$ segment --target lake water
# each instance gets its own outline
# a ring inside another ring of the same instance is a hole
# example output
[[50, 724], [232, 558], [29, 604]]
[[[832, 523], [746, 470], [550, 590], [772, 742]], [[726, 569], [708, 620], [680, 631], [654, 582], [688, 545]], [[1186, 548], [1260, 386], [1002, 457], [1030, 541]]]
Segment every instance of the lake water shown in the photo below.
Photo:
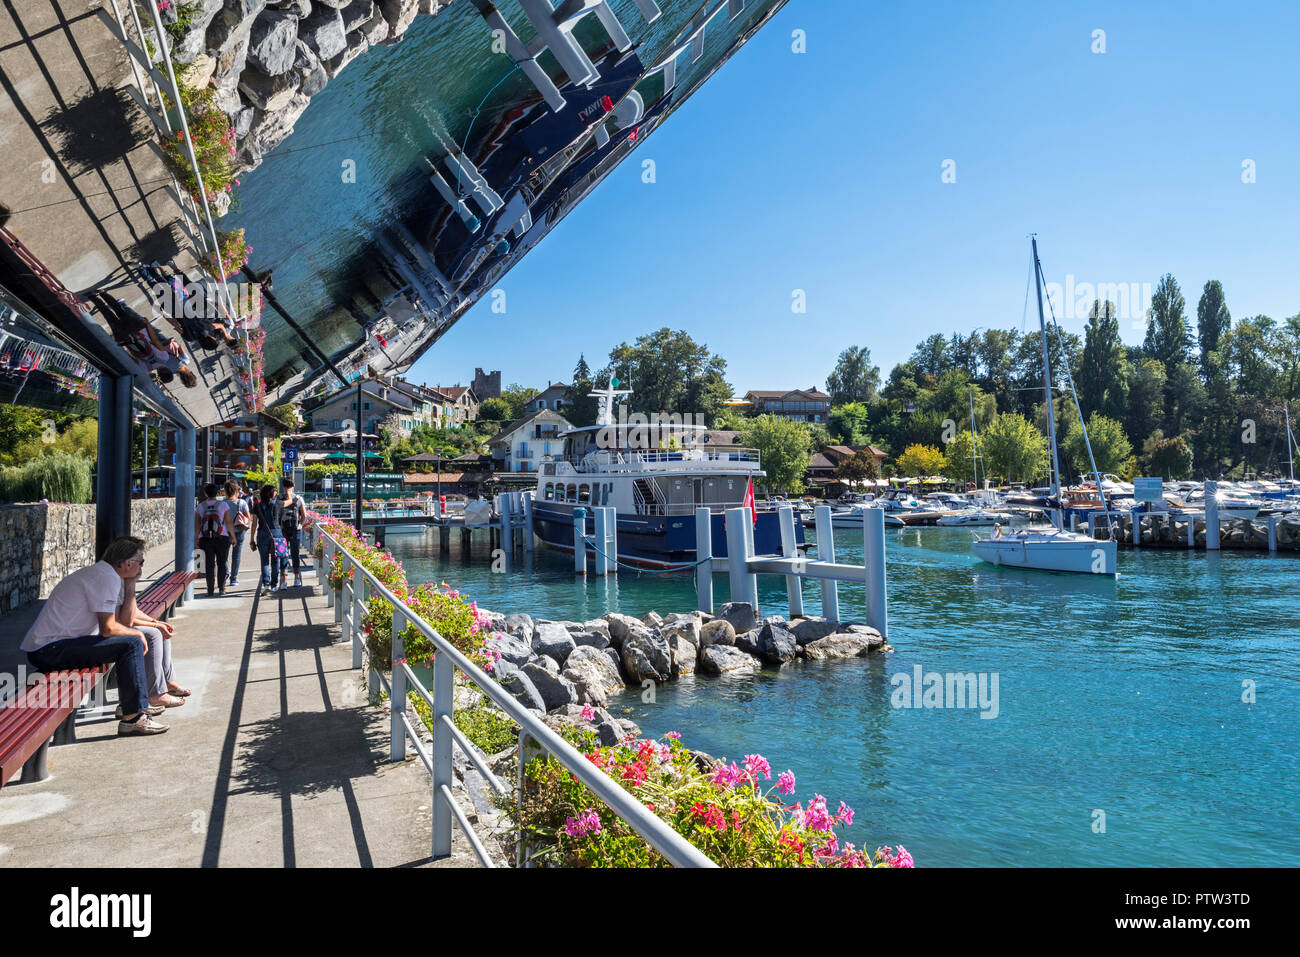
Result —
[[[887, 546], [891, 655], [845, 661], [801, 662], [742, 678], [687, 678], [656, 687], [654, 702], [642, 702], [640, 688], [610, 706], [634, 719], [650, 737], [677, 729], [690, 746], [733, 759], [762, 752], [776, 770], [793, 769], [804, 801], [817, 792], [855, 807], [856, 818], [848, 838], [864, 845], [903, 843], [921, 866], [1009, 865], [1300, 866], [1300, 757], [1300, 677], [1295, 650], [1300, 559], [1251, 553], [1120, 552], [1118, 580], [997, 569], [971, 555], [968, 529], [891, 529]], [[491, 573], [485, 541], [463, 556], [454, 535], [450, 555], [438, 556], [436, 533], [388, 537], [412, 582], [446, 580], [491, 610], [582, 621], [612, 610], [637, 615], [691, 610], [695, 595], [692, 576], [622, 572], [614, 579], [575, 580], [571, 559], [539, 547], [530, 565], [509, 575]], [[979, 709], [894, 708], [892, 677], [920, 665], [925, 672], [997, 674], [997, 717], [981, 719]], [[784, 580], [762, 576], [759, 595], [765, 614], [786, 614]], [[863, 588], [840, 584], [842, 618], [862, 617]], [[839, 560], [861, 561], [860, 538], [846, 531], [836, 536]], [[818, 586], [804, 586], [807, 613], [820, 611]], [[715, 574], [715, 601], [727, 601], [727, 576]]]

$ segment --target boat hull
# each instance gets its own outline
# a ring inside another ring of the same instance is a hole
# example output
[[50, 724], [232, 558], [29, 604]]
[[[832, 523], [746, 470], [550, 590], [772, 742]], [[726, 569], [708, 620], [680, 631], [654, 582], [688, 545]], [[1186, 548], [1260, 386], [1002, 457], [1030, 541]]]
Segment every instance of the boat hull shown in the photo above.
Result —
[[1117, 549], [1116, 542], [1071, 539], [1058, 541], [1049, 539], [1025, 541], [1014, 537], [995, 539], [980, 539], [972, 543], [973, 550], [980, 558], [994, 565], [1011, 568], [1114, 576], [1117, 572], [1116, 563]]
[[[618, 514], [617, 519], [618, 560], [639, 567], [668, 568], [692, 565], [696, 560], [695, 520], [693, 516], [650, 516]], [[572, 510], [533, 502], [533, 527], [536, 534], [546, 545], [571, 554], [573, 550], [574, 522]], [[778, 512], [774, 511], [759, 511], [754, 528], [755, 555], [778, 555], [782, 552]], [[714, 558], [727, 558], [727, 548], [724, 513], [711, 514], [712, 550]], [[801, 545], [805, 542], [802, 526], [794, 522], [796, 544]], [[589, 513], [586, 519], [586, 534], [594, 534], [594, 517]]]

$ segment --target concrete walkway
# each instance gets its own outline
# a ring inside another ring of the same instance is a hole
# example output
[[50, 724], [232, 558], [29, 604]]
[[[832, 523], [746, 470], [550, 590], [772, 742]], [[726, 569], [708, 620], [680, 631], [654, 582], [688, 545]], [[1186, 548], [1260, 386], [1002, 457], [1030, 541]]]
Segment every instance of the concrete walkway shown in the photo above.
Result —
[[0, 789], [0, 866], [237, 867], [476, 866], [477, 860], [457, 827], [452, 858], [431, 862], [430, 780], [418, 759], [395, 765], [388, 762], [388, 710], [370, 706], [338, 629], [310, 570], [301, 587], [255, 599], [256, 556], [246, 548], [240, 586], [223, 598], [197, 598], [175, 615], [174, 655], [177, 679], [194, 691], [185, 706], [165, 712], [169, 733], [149, 738], [118, 737], [112, 713], [117, 695], [103, 711], [82, 711], [76, 743], [49, 749], [50, 778], [43, 782]]

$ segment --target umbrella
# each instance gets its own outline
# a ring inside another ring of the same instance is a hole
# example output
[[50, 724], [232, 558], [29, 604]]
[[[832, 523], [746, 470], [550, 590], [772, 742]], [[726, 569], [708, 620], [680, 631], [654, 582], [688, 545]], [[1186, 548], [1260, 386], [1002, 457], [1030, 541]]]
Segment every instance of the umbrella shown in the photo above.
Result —
[[[323, 457], [327, 460], [354, 461], [355, 457], [355, 453], [347, 452], [333, 452]], [[378, 453], [370, 451], [364, 451], [363, 456], [368, 459], [377, 459], [383, 457]]]
[[425, 452], [402, 459], [403, 462], [430, 462], [441, 461], [444, 457]]

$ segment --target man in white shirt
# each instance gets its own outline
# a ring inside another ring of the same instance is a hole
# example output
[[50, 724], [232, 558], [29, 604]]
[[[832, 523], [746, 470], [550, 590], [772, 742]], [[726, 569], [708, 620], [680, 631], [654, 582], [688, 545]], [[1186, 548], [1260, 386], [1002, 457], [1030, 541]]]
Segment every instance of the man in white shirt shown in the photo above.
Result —
[[141, 628], [128, 626], [120, 620], [119, 608], [129, 608], [134, 621], [135, 588], [144, 564], [143, 540], [130, 536], [119, 536], [110, 543], [99, 562], [70, 574], [56, 585], [20, 646], [33, 666], [46, 673], [84, 668], [110, 663], [115, 663], [122, 711], [118, 734], [159, 734], [168, 728], [150, 719], [145, 662], [147, 639]]

